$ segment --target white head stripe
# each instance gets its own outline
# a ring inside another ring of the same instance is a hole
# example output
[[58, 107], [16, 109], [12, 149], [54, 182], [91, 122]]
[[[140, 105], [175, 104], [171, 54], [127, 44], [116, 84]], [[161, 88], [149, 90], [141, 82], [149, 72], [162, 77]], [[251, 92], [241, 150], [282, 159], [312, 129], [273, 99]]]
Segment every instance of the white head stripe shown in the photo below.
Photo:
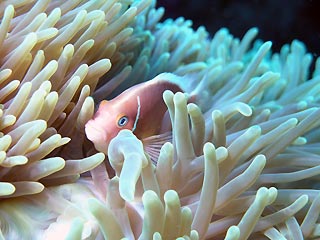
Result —
[[138, 105], [136, 118], [132, 129], [132, 131], [133, 133], [136, 128], [137, 123], [139, 118], [140, 112], [140, 106], [141, 108], [140, 102], [140, 98], [141, 97], [137, 96], [137, 105]]

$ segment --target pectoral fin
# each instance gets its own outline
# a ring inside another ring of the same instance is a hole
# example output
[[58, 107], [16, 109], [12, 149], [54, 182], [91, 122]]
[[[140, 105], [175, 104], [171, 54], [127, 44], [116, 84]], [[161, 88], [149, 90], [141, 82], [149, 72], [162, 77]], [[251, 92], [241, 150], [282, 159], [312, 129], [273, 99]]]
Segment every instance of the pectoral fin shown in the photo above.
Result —
[[145, 152], [149, 155], [152, 162], [156, 165], [157, 163], [161, 148], [166, 142], [172, 142], [172, 132], [166, 132], [161, 134], [148, 137], [143, 139], [142, 141], [144, 146]]

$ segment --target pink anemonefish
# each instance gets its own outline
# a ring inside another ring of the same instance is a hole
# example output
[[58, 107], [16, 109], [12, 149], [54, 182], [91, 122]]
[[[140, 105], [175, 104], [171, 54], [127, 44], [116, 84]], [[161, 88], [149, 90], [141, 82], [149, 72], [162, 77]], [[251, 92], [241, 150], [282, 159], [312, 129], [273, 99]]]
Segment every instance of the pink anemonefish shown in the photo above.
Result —
[[[175, 93], [179, 91], [184, 92], [178, 84], [180, 77], [169, 73], [163, 73], [149, 81], [138, 84], [126, 90], [110, 101], [103, 100], [100, 104], [98, 109], [93, 118], [86, 123], [85, 128], [86, 137], [93, 142], [97, 150], [107, 154], [108, 146], [111, 140], [123, 129], [127, 129], [132, 130], [135, 135], [142, 141], [146, 152], [150, 155], [151, 160], [155, 162], [159, 154], [160, 148], [163, 143], [171, 140], [171, 133], [167, 126], [163, 126], [163, 120], [167, 111], [167, 108], [162, 97], [165, 90], [170, 90]], [[166, 117], [167, 121], [169, 121], [169, 117]]]

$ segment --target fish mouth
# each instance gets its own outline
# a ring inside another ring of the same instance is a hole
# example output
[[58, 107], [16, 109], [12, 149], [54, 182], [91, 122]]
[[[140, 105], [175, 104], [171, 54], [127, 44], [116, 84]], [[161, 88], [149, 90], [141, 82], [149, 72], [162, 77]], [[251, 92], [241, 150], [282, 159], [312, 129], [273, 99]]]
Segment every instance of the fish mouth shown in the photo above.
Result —
[[85, 133], [87, 137], [94, 145], [97, 150], [107, 154], [108, 143], [107, 142], [107, 135], [104, 129], [96, 125], [98, 124], [93, 121], [94, 120], [89, 120], [85, 125]]

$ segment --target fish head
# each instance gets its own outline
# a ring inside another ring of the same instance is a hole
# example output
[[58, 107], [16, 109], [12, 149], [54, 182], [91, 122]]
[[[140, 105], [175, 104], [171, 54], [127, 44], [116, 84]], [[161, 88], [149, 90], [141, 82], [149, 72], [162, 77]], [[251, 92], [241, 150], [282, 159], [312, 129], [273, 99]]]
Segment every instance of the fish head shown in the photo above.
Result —
[[132, 130], [134, 123], [135, 119], [134, 112], [129, 108], [126, 109], [124, 104], [119, 104], [114, 100], [109, 101], [103, 100], [100, 104], [98, 109], [93, 118], [86, 123], [85, 128], [85, 132], [88, 139], [93, 142], [94, 145], [97, 150], [107, 154], [109, 144], [112, 139], [123, 129], [127, 129]]

